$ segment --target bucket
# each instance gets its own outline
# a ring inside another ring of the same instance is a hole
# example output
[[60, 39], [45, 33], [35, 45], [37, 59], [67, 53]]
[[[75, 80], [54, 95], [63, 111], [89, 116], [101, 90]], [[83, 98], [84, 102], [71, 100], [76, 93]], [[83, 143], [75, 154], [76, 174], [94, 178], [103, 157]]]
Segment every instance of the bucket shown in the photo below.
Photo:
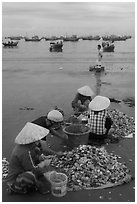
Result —
[[51, 191], [53, 196], [60, 197], [65, 196], [65, 195], [67, 192], [67, 182], [68, 178], [65, 174], [56, 172], [52, 172], [49, 177], [49, 180], [51, 184]]
[[68, 146], [72, 148], [75, 147], [79, 146], [80, 145], [88, 144], [88, 141], [90, 129], [88, 126], [81, 124], [71, 124], [70, 126], [66, 127], [63, 129], [64, 133], [68, 135]]

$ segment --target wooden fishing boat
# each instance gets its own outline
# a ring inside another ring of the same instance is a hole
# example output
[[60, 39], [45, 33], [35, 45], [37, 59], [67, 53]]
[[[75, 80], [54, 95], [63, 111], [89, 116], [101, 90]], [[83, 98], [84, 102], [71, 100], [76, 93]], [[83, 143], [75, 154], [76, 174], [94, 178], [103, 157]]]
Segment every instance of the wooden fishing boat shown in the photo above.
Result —
[[1, 43], [5, 46], [3, 47], [14, 47], [18, 45], [18, 41], [13, 42], [15, 41], [9, 41], [7, 42], [3, 42]]
[[76, 36], [78, 35], [73, 35], [69, 37], [63, 37], [63, 40], [66, 41], [70, 41], [75, 42], [79, 40], [80, 39]]
[[114, 52], [114, 49], [115, 47], [113, 43], [106, 42], [102, 42], [103, 53], [104, 52]]
[[52, 53], [52, 51], [58, 51], [56, 52], [62, 51], [63, 47], [63, 42], [61, 41], [55, 41], [57, 42], [53, 41], [55, 42], [50, 42], [50, 46], [49, 49]]
[[114, 52], [114, 50], [115, 46], [113, 45], [109, 45], [111, 46], [104, 46], [103, 48], [103, 52]]
[[34, 36], [31, 38], [25, 37], [25, 39], [24, 37], [25, 41], [30, 41], [37, 42], [41, 40], [43, 38], [39, 38], [36, 34], [36, 36]]
[[12, 40], [20, 40], [24, 37], [20, 36], [10, 36], [9, 39]]

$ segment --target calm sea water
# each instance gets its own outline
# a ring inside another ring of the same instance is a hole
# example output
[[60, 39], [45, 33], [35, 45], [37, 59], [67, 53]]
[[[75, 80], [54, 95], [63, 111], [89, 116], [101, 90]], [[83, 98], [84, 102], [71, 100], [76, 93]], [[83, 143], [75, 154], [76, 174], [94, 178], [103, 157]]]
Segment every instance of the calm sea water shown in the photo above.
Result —
[[[8, 48], [3, 48], [2, 52], [3, 62], [3, 72], [28, 72], [35, 71], [39, 73], [41, 71], [54, 71], [54, 67], [57, 66], [65, 68], [70, 71], [74, 72], [87, 70], [90, 64], [94, 64], [96, 60], [97, 56], [97, 47], [98, 41], [88, 41], [68, 42], [64, 42], [63, 52], [59, 53], [55, 52], [49, 52], [49, 41], [43, 40], [39, 42], [26, 42], [23, 40], [21, 40], [17, 48], [10, 49]], [[128, 40], [115, 42], [115, 53], [103, 53], [103, 61], [107, 69], [111, 71], [116, 71], [120, 68], [126, 63], [126, 68], [131, 71], [134, 71], [135, 53], [135, 42], [133, 38]]]

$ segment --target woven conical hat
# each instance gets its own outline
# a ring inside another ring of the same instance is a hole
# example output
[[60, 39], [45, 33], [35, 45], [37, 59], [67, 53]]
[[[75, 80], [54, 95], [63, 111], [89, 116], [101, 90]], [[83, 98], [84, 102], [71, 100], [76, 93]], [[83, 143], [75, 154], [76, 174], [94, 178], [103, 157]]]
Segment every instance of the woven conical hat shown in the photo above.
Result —
[[93, 96], [94, 94], [94, 93], [89, 86], [84, 86], [82, 87], [77, 90], [79, 94], [80, 93], [81, 95], [88, 96]]
[[23, 129], [21, 131], [17, 136], [15, 139], [15, 143], [20, 144], [29, 144], [37, 141], [43, 138], [48, 135], [49, 131], [49, 130], [38, 125], [28, 122], [27, 122]]
[[62, 122], [63, 121], [63, 117], [62, 113], [57, 110], [52, 110], [48, 113], [47, 118], [50, 120], [56, 122]]
[[109, 98], [103, 96], [99, 96], [99, 95], [95, 97], [89, 104], [89, 109], [93, 110], [94, 111], [100, 111], [108, 108], [110, 104], [110, 102]]

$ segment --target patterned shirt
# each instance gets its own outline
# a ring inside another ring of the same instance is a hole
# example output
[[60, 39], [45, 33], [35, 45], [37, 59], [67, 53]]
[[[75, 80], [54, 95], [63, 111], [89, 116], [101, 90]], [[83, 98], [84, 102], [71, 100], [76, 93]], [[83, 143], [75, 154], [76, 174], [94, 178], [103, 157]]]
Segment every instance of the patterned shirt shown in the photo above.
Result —
[[105, 125], [106, 119], [108, 115], [107, 110], [102, 110], [104, 111], [97, 111], [99, 112], [95, 111], [91, 111], [90, 114], [90, 123], [91, 133], [97, 134], [101, 135], [106, 133], [106, 130]]

